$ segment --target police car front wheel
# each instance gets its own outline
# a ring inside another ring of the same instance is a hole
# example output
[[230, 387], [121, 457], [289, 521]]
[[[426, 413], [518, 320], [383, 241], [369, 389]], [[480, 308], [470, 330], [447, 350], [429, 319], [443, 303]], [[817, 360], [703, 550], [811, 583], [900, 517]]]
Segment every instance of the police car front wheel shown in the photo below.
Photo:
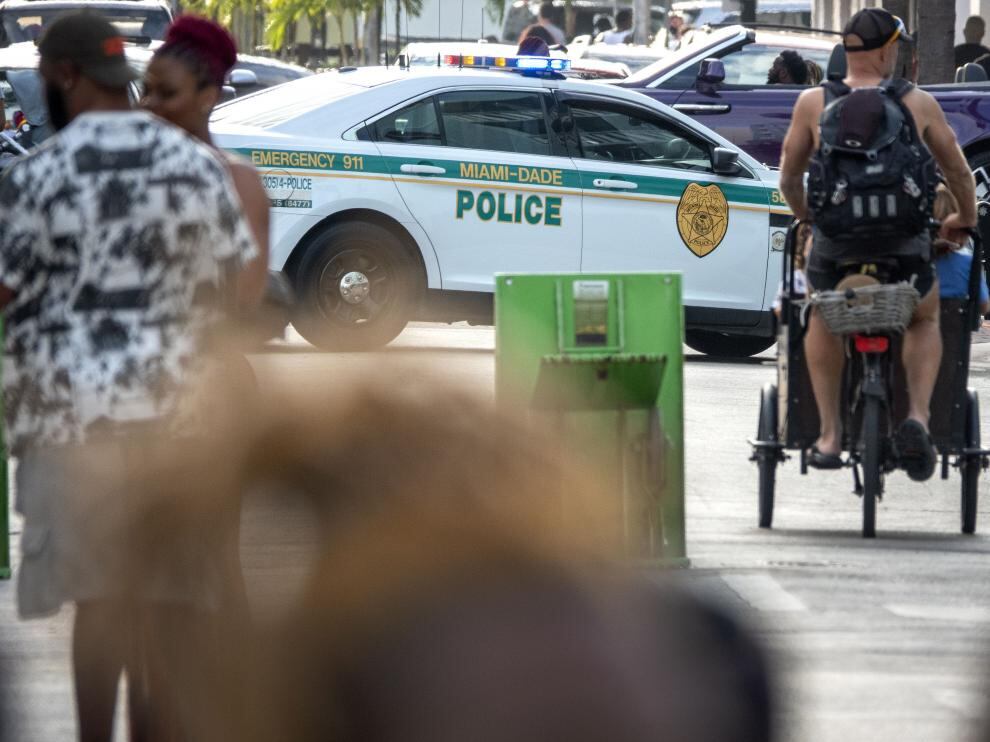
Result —
[[771, 337], [736, 335], [724, 334], [716, 331], [696, 330], [687, 330], [685, 340], [686, 344], [693, 349], [706, 355], [735, 358], [743, 358], [758, 354], [773, 345], [775, 338]]
[[333, 350], [367, 350], [385, 345], [397, 336], [405, 326], [422, 285], [417, 264], [404, 244], [390, 231], [379, 225], [366, 222], [347, 222], [333, 225], [317, 234], [307, 246], [295, 274], [295, 286], [298, 300], [292, 323], [304, 338], [318, 347]]

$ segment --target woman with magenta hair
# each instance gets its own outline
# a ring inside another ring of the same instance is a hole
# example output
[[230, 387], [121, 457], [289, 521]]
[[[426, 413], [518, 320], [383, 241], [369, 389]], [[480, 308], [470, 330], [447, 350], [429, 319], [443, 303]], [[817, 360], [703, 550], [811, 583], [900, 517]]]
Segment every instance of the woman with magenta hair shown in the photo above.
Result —
[[[234, 40], [224, 28], [210, 20], [192, 15], [181, 15], [171, 24], [167, 31], [164, 44], [156, 51], [145, 73], [143, 107], [213, 147], [209, 129], [209, 119], [213, 109], [219, 101], [226, 76], [236, 62], [237, 49]], [[269, 201], [256, 170], [249, 162], [225, 152], [217, 150], [226, 163], [259, 249], [259, 256], [245, 291], [261, 293], [267, 277], [269, 234]]]

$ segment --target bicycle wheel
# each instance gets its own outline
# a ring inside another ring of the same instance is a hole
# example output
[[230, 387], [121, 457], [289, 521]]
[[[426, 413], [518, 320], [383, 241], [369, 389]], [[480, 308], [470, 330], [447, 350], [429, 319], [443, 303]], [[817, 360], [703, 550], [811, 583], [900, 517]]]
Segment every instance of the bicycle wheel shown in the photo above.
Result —
[[[760, 447], [757, 451], [757, 460], [759, 476], [759, 527], [769, 529], [772, 525], [775, 490], [775, 471], [778, 462], [776, 450]], [[776, 442], [778, 439], [777, 386], [768, 382], [761, 391], [760, 415], [758, 423], [757, 440], [761, 442]]]
[[[976, 529], [978, 498], [978, 486], [982, 463], [980, 455], [971, 454], [960, 457], [961, 488], [961, 529], [963, 534], [974, 534]], [[978, 396], [976, 390], [969, 390], [967, 401], [965, 446], [970, 449], [977, 449], [981, 447], [979, 404]]]
[[863, 455], [862, 459], [863, 473], [863, 538], [875, 538], [876, 512], [876, 504], [881, 494], [882, 481], [881, 442], [880, 430], [881, 404], [877, 397], [869, 395], [865, 397], [863, 416]]

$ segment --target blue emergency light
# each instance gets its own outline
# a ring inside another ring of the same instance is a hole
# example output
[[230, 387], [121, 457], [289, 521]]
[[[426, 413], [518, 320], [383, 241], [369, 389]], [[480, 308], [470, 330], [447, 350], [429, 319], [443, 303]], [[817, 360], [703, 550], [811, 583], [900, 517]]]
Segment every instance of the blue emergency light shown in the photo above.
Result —
[[570, 69], [572, 61], [564, 58], [535, 56], [497, 57], [478, 55], [463, 55], [449, 54], [444, 57], [444, 65], [476, 69], [501, 69], [525, 73], [559, 73]]

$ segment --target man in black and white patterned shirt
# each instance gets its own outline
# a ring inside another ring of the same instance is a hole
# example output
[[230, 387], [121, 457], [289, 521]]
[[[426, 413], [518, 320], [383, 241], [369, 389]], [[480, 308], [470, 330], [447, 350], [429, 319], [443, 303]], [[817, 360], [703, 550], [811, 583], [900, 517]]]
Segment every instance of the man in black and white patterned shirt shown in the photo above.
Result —
[[[3, 387], [8, 441], [18, 461], [17, 506], [25, 517], [18, 591], [21, 616], [50, 616], [66, 601], [76, 602], [74, 658], [81, 739], [110, 739], [117, 679], [127, 661], [113, 640], [120, 631], [113, 559], [103, 564], [96, 552], [106, 550], [105, 528], [81, 536], [79, 527], [112, 517], [114, 486], [123, 484], [125, 465], [115, 470], [112, 455], [84, 482], [74, 467], [95, 442], [109, 447], [127, 426], [170, 419], [204, 354], [204, 337], [232, 296], [247, 304], [257, 300], [237, 284], [264, 269], [226, 169], [204, 144], [148, 113], [130, 110], [127, 88], [134, 75], [125, 60], [123, 42], [112, 25], [94, 13], [73, 13], [53, 22], [40, 42], [41, 66], [51, 118], [59, 133], [11, 167], [0, 183], [0, 304], [5, 310], [6, 334], [3, 362]], [[100, 503], [78, 501], [98, 488], [104, 496]]]

